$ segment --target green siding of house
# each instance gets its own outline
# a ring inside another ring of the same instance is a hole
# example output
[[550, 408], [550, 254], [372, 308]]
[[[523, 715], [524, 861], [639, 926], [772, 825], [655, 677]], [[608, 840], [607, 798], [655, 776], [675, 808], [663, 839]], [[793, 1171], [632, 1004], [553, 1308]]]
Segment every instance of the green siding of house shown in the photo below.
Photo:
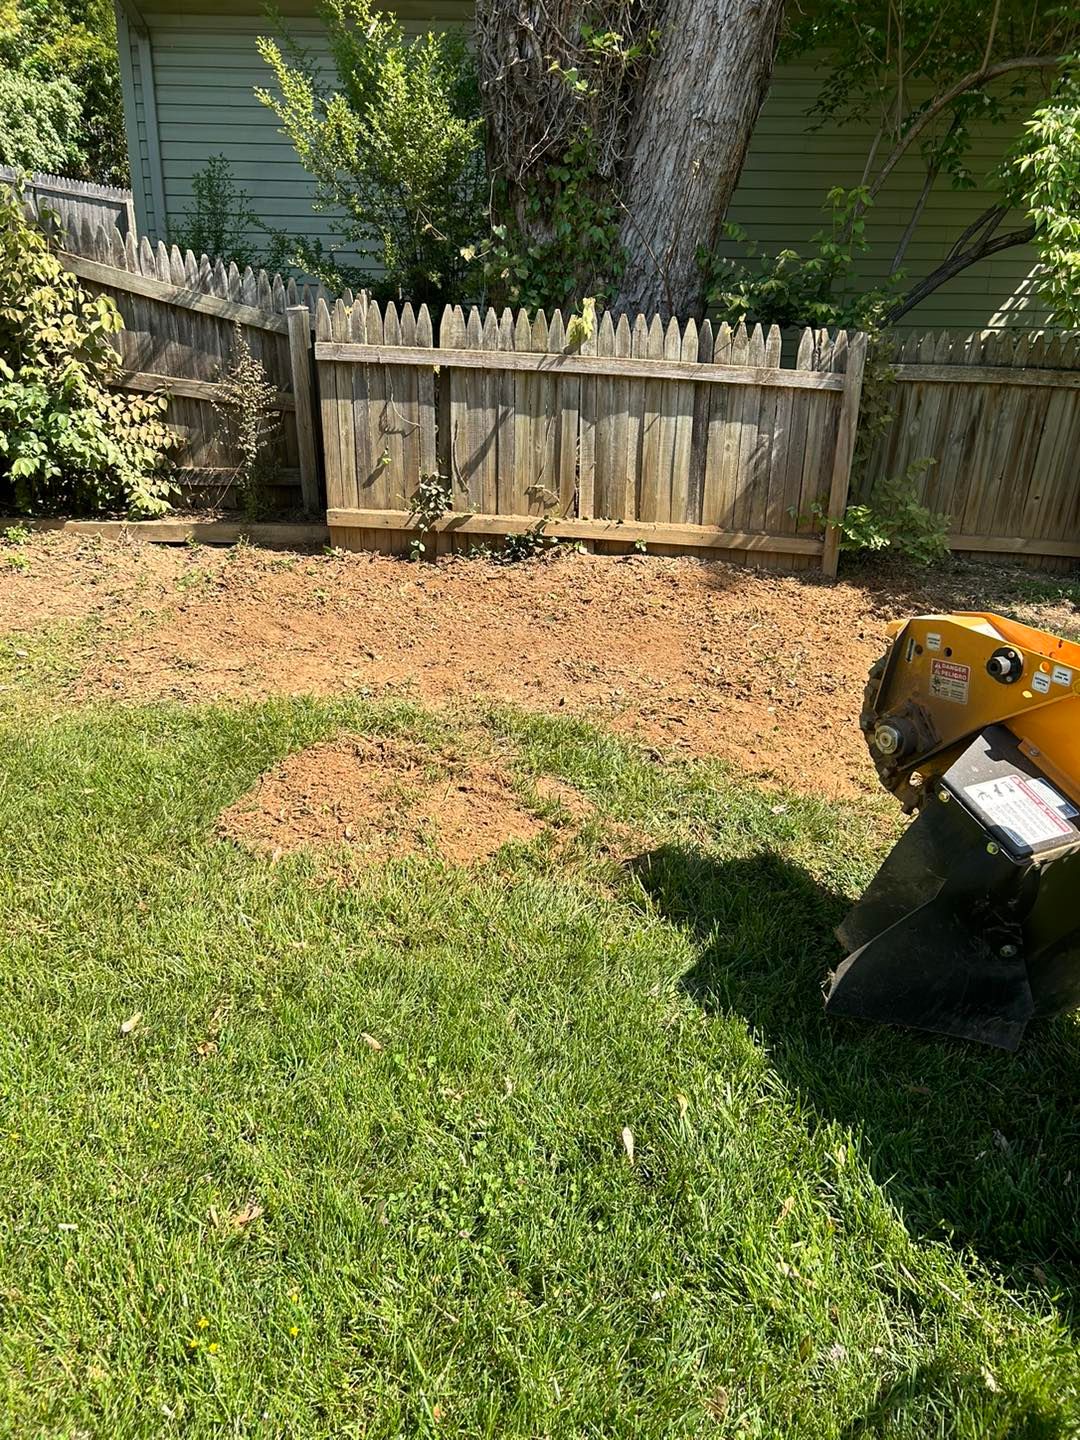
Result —
[[[255, 51], [255, 38], [269, 29], [259, 0], [199, 0], [182, 8], [157, 0], [157, 8], [142, 12], [150, 38], [165, 217], [155, 214], [146, 130], [143, 76], [139, 76], [137, 46], [130, 47], [137, 124], [128, 128], [140, 152], [133, 160], [136, 194], [148, 233], [157, 236], [176, 226], [192, 199], [192, 178], [214, 154], [224, 153], [255, 211], [271, 228], [331, 240], [330, 218], [311, 211], [311, 184], [269, 111], [254, 98], [253, 87], [267, 84], [269, 72]], [[858, 184], [869, 144], [868, 126], [813, 128], [807, 115], [821, 72], [810, 63], [779, 67], [755, 133], [731, 215], [764, 249], [803, 248], [827, 222], [821, 205], [830, 186]], [[1035, 257], [1028, 248], [1016, 248], [966, 271], [912, 312], [903, 323], [912, 328], [945, 327], [968, 330], [1011, 324], [1041, 324], [1045, 313], [1030, 293]], [[926, 273], [945, 256], [955, 237], [981, 210], [979, 191], [957, 191], [938, 181], [908, 252], [905, 268], [910, 279]], [[895, 171], [868, 227], [871, 247], [860, 266], [860, 281], [873, 286], [888, 279], [896, 244], [923, 180], [916, 156]], [[469, 22], [469, 0], [398, 0], [394, 7], [410, 32]], [[282, 7], [292, 32], [319, 55], [329, 57], [321, 27], [308, 0], [288, 0]], [[971, 163], [976, 174], [992, 169], [1009, 138], [990, 129], [976, 140]]]

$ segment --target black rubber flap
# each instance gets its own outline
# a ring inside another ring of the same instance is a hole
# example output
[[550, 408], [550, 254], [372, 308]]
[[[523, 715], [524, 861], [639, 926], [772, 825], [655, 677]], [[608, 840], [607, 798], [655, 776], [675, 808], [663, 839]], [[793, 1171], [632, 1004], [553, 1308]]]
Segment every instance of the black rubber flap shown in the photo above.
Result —
[[835, 971], [826, 1002], [828, 1013], [924, 1030], [1015, 1050], [1034, 1011], [1025, 962], [1021, 954], [1005, 955], [987, 945], [953, 901], [939, 898], [905, 916], [850, 955]]

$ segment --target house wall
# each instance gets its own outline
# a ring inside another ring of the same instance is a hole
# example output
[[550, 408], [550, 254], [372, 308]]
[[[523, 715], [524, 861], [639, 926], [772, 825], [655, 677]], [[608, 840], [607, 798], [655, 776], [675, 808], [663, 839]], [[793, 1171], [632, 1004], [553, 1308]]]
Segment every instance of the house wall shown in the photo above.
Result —
[[[134, 186], [144, 229], [157, 239], [179, 223], [192, 198], [192, 179], [213, 154], [226, 154], [238, 185], [249, 193], [253, 210], [272, 228], [331, 241], [330, 219], [311, 210], [311, 182], [279, 132], [274, 115], [254, 98], [253, 87], [268, 84], [269, 72], [255, 51], [255, 38], [270, 28], [259, 0], [198, 0], [181, 8], [172, 0], [160, 0], [142, 13], [150, 39], [141, 56], [144, 70], [150, 50], [160, 153], [161, 203], [154, 204], [152, 138], [147, 132], [146, 80], [139, 72], [139, 50], [133, 38], [121, 57], [129, 66], [136, 124], [129, 124]], [[870, 139], [867, 125], [813, 129], [807, 115], [821, 74], [810, 62], [779, 67], [756, 131], [730, 215], [765, 249], [806, 247], [828, 220], [820, 207], [830, 186], [858, 184]], [[912, 329], [946, 327], [963, 330], [1044, 323], [1044, 309], [1028, 294], [1036, 257], [1026, 246], [1005, 253], [966, 271], [908, 315], [903, 324]], [[870, 248], [859, 269], [863, 284], [881, 284], [889, 277], [895, 246], [923, 180], [917, 156], [896, 170], [871, 217]], [[957, 191], [938, 181], [904, 263], [911, 280], [927, 272], [943, 258], [954, 238], [982, 209], [978, 191]], [[398, 0], [394, 6], [410, 33], [470, 21], [470, 0]], [[287, 0], [281, 8], [293, 33], [319, 56], [329, 57], [321, 27], [308, 0]], [[1010, 137], [989, 130], [976, 140], [971, 163], [976, 175], [994, 167]]]

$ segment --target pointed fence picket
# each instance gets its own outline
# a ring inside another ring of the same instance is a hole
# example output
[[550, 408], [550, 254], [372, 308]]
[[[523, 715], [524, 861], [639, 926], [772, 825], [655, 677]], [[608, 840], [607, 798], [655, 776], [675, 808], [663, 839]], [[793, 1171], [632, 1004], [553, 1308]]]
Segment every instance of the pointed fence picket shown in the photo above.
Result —
[[[320, 305], [315, 351], [321, 389], [329, 523], [335, 544], [403, 550], [420, 538], [433, 550], [535, 529], [611, 550], [644, 544], [661, 549], [724, 552], [760, 563], [818, 564], [834, 571], [837, 558], [821, 513], [840, 514], [845, 504], [864, 340], [803, 335], [794, 366], [781, 365], [781, 332], [659, 320], [606, 314], [574, 343], [562, 313], [494, 312], [448, 306], [440, 319], [438, 348], [432, 347], [430, 312], [369, 305], [361, 332], [330, 323]], [[442, 475], [446, 508], [440, 518], [416, 502], [421, 481]], [[348, 456], [364, 457], [354, 477]]]

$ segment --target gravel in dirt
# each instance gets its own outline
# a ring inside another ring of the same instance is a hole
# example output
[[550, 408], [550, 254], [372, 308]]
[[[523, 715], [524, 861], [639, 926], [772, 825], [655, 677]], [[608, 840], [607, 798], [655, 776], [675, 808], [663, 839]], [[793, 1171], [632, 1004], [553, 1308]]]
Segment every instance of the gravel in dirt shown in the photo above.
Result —
[[542, 822], [523, 806], [508, 775], [497, 764], [482, 760], [449, 758], [410, 743], [345, 736], [301, 750], [262, 776], [255, 789], [224, 812], [218, 823], [221, 833], [248, 847], [276, 857], [303, 848], [347, 847], [371, 861], [433, 851], [452, 864], [467, 864], [488, 858], [509, 841], [528, 842], [542, 830]]
[[1059, 633], [1076, 634], [1078, 617], [1061, 577], [958, 563], [912, 579], [867, 567], [836, 584], [805, 574], [781, 575], [720, 562], [638, 556], [617, 558], [560, 552], [518, 566], [456, 556], [425, 565], [377, 555], [299, 555], [248, 548], [161, 547], [52, 534], [19, 547], [25, 568], [0, 575], [0, 633], [87, 616], [96, 621], [77, 696], [191, 702], [281, 694], [398, 693], [436, 704], [478, 699], [591, 717], [672, 753], [721, 758], [754, 777], [836, 798], [876, 787], [857, 722], [865, 675], [884, 647], [886, 623], [897, 616], [951, 609], [1002, 609]]

